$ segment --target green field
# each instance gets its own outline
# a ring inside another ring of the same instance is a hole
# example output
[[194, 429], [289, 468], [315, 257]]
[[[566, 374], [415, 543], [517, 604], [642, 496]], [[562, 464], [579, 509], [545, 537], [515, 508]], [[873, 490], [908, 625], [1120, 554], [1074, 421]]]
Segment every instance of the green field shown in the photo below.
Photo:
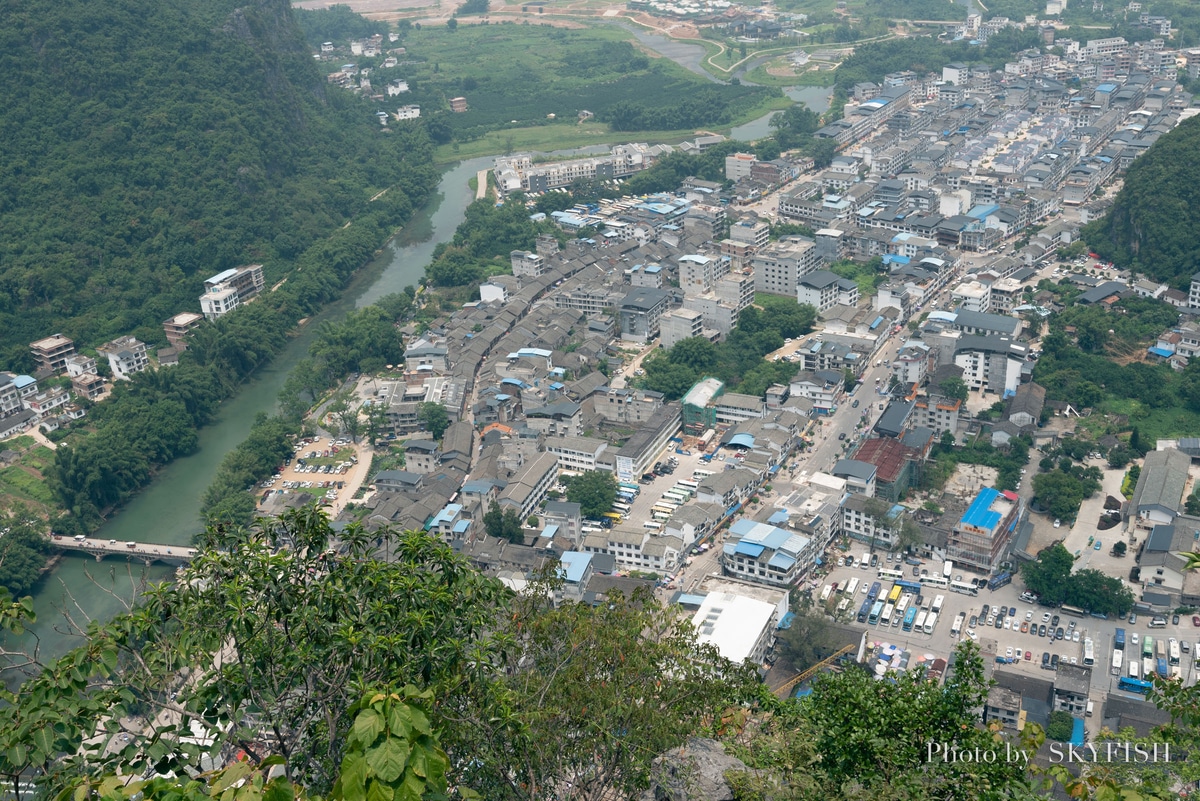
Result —
[[[665, 131], [614, 132], [605, 125], [589, 121], [582, 125], [570, 122], [526, 127], [515, 126], [490, 132], [475, 140], [444, 145], [437, 147], [435, 159], [438, 163], [448, 163], [482, 156], [527, 151], [547, 152], [624, 141], [634, 141], [652, 143], [677, 142], [695, 135], [696, 129]], [[704, 129], [728, 134], [730, 128], [758, 118], [772, 111], [787, 108], [793, 102], [784, 97], [776, 97], [756, 107], [729, 125], [708, 127]]]
[[[610, 24], [571, 30], [540, 25], [504, 23], [484, 25], [460, 24], [456, 30], [430, 26], [405, 34], [406, 62], [393, 69], [377, 69], [371, 78], [383, 86], [395, 76], [407, 79], [412, 92], [402, 96], [403, 102], [421, 104], [423, 117], [430, 116], [431, 132], [446, 145], [452, 139], [461, 146], [458, 154], [440, 152], [442, 160], [504, 151], [509, 138], [515, 149], [568, 147], [614, 141], [615, 137], [631, 141], [641, 141], [703, 130], [723, 130], [787, 104], [776, 88], [718, 84], [690, 72], [666, 58], [651, 57], [633, 45], [631, 34]], [[447, 113], [449, 99], [460, 96], [467, 99], [467, 112]], [[596, 117], [574, 131], [580, 111], [591, 111]], [[489, 136], [486, 147], [466, 149], [466, 145]], [[553, 131], [547, 134], [530, 130], [544, 127]]]

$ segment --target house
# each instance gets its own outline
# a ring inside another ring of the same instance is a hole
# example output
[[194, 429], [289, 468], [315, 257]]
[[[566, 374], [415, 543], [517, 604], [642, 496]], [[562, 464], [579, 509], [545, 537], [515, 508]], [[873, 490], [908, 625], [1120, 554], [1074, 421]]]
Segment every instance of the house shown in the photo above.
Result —
[[739, 588], [731, 592], [709, 591], [693, 615], [692, 622], [699, 643], [713, 645], [722, 656], [735, 664], [747, 662], [761, 667], [768, 652], [774, 645], [776, 632], [788, 606], [786, 593], [778, 604], [752, 596], [749, 588]]
[[1020, 428], [1031, 428], [1039, 424], [1045, 401], [1046, 389], [1038, 384], [1030, 382], [1018, 386], [1015, 393], [1008, 406], [1008, 421]]
[[186, 349], [186, 337], [204, 321], [204, 315], [193, 312], [182, 312], [163, 322], [163, 326], [168, 342], [173, 346]]
[[205, 293], [200, 297], [201, 309], [206, 319], [214, 320], [234, 309], [261, 293], [265, 286], [262, 264], [252, 264], [226, 270], [211, 277], [204, 282]]
[[1128, 511], [1134, 517], [1137, 526], [1144, 528], [1171, 524], [1180, 513], [1189, 477], [1190, 456], [1174, 448], [1147, 453]]
[[653, 466], [654, 462], [679, 430], [681, 423], [681, 407], [678, 401], [662, 405], [651, 415], [650, 419], [637, 430], [616, 453], [614, 462], [618, 481], [625, 482], [636, 481]]
[[402, 492], [414, 493], [420, 490], [422, 483], [422, 474], [400, 470], [385, 470], [377, 473], [372, 481], [375, 485], [377, 491], [381, 493]]
[[464, 113], [468, 111], [468, 104], [465, 97], [460, 96], [449, 99], [450, 108], [453, 113]]
[[37, 362], [39, 372], [58, 373], [65, 369], [66, 359], [75, 353], [74, 341], [60, 334], [56, 334], [32, 343], [30, 347]]
[[1142, 584], [1144, 593], [1152, 593], [1165, 598], [1170, 606], [1194, 606], [1200, 604], [1200, 574], [1186, 569], [1188, 561], [1184, 554], [1196, 550], [1200, 535], [1200, 518], [1188, 515], [1179, 515], [1171, 525], [1154, 525], [1138, 554], [1139, 578]]
[[872, 464], [852, 459], [840, 459], [831, 471], [832, 475], [845, 480], [847, 492], [863, 495], [868, 498], [874, 497], [877, 468]]
[[148, 369], [149, 361], [145, 344], [131, 336], [119, 338], [97, 348], [98, 352], [106, 356], [115, 379], [122, 380], [129, 380], [133, 374]]
[[785, 587], [797, 583], [815, 566], [820, 550], [813, 539], [776, 526], [747, 519], [740, 519], [731, 525], [720, 556], [720, 561], [725, 574], [751, 582]]
[[441, 452], [439, 444], [430, 440], [412, 439], [406, 441], [404, 445], [405, 455], [405, 468], [410, 472], [423, 474], [434, 472], [440, 466]]
[[799, 278], [797, 282], [797, 303], [812, 305], [819, 312], [824, 312], [836, 305], [856, 306], [858, 301], [859, 293], [857, 282], [842, 278], [829, 270], [817, 270]]
[[639, 287], [627, 294], [618, 307], [621, 336], [623, 340], [643, 343], [651, 340], [658, 336], [660, 329], [660, 319], [667, 309], [672, 295], [666, 290], [648, 287]]

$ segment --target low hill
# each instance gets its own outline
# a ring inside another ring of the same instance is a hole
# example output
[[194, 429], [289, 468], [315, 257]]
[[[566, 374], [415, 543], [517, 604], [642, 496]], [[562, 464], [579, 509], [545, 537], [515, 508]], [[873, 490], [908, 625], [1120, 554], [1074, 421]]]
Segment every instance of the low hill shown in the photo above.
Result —
[[130, 332], [149, 342], [162, 341], [161, 320], [182, 310], [196, 310], [204, 277], [251, 260], [266, 263], [268, 284], [282, 275], [286, 261], [342, 225], [380, 188], [396, 185], [418, 202], [435, 182], [421, 131], [383, 131], [370, 108], [355, 96], [326, 88], [286, 0], [192, 0], [182, 4], [143, 0], [30, 0], [10, 8], [0, 35], [0, 65], [8, 99], [0, 113], [0, 369], [29, 369], [28, 342], [59, 331], [87, 345]]
[[1185, 290], [1192, 275], [1200, 269], [1200, 117], [1193, 117], [1162, 137], [1143, 155], [1132, 164], [1112, 207], [1105, 217], [1085, 228], [1084, 237], [1090, 247], [1104, 258]]

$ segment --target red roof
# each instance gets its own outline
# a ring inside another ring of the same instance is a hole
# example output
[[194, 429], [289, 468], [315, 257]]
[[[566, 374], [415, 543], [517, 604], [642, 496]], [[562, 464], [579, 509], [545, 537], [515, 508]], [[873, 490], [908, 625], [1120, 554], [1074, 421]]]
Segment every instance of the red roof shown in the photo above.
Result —
[[915, 452], [905, 446], [898, 440], [888, 437], [865, 440], [854, 456], [856, 460], [869, 463], [877, 467], [877, 480], [884, 483], [892, 483], [897, 480], [907, 461], [914, 457]]

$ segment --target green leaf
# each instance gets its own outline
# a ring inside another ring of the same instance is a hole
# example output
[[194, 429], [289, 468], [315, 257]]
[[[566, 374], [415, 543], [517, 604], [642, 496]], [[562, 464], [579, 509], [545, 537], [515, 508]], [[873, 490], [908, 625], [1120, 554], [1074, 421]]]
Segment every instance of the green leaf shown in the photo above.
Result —
[[110, 673], [116, 670], [118, 662], [118, 652], [114, 649], [105, 649], [100, 654], [101, 661]]
[[409, 753], [409, 745], [403, 741], [395, 738], [387, 738], [378, 747], [368, 750], [365, 757], [368, 765], [381, 780], [391, 783], [395, 781], [403, 774]]
[[401, 736], [407, 739], [411, 736], [414, 723], [414, 713], [411, 707], [406, 704], [400, 703], [396, 703], [391, 708], [388, 721], [391, 732], [393, 736]]
[[370, 785], [366, 797], [366, 801], [393, 801], [394, 797], [394, 791], [392, 787], [380, 781], [373, 781]]
[[[384, 730], [384, 722], [382, 716], [377, 712], [371, 709], [366, 709], [358, 714], [354, 722], [352, 730], [352, 738], [364, 747], [370, 747]], [[397, 727], [393, 723], [393, 731]]]
[[42, 727], [33, 730], [30, 734], [33, 744], [42, 754], [49, 755], [54, 752], [52, 731], [48, 728]]
[[344, 801], [365, 801], [365, 790], [368, 768], [365, 759], [360, 754], [354, 754], [344, 759], [340, 776], [341, 796]]

